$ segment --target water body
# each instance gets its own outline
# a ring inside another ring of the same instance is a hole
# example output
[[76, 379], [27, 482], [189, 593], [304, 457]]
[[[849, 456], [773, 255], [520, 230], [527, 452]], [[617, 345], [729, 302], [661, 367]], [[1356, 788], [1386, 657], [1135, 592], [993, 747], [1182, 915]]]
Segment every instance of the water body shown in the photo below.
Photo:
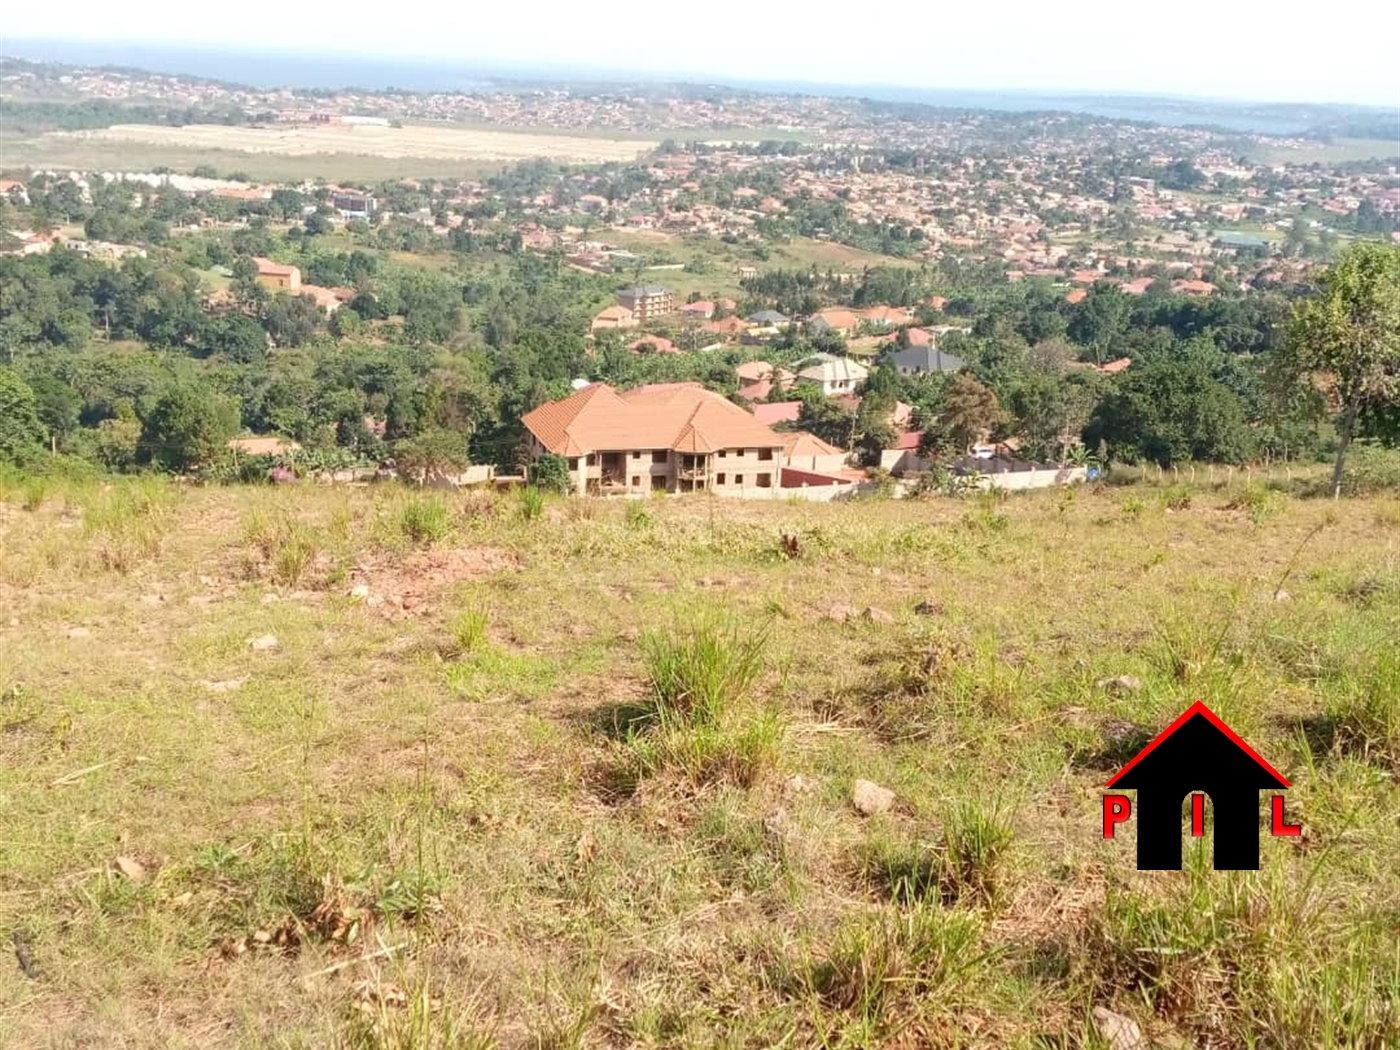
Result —
[[[117, 66], [162, 73], [194, 75], [258, 87], [288, 87], [329, 90], [351, 87], [375, 90], [490, 92], [565, 83], [598, 89], [661, 84], [664, 78], [631, 70], [484, 62], [450, 64], [442, 61], [215, 50], [92, 42], [8, 41], [2, 52], [11, 57], [76, 64]], [[917, 103], [938, 107], [1016, 112], [1059, 111], [1176, 126], [1212, 126], [1240, 132], [1291, 135], [1342, 116], [1371, 113], [1395, 118], [1400, 129], [1400, 114], [1363, 106], [1284, 104], [1105, 93], [1064, 93], [916, 88], [885, 84], [845, 85], [799, 81], [766, 81], [729, 78], [715, 87]], [[698, 76], [673, 82], [705, 85], [707, 78]]]

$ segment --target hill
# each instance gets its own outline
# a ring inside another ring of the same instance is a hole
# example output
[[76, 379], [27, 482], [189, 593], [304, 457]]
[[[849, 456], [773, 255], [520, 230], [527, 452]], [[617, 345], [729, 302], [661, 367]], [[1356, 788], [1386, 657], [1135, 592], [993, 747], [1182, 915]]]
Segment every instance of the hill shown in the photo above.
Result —
[[[1095, 490], [1007, 499], [756, 505], [697, 499], [616, 503], [321, 487], [190, 489], [140, 479], [88, 485], [10, 484], [0, 507], [0, 925], [22, 960], [0, 968], [0, 1043], [28, 1047], [1100, 1046], [1112, 1013], [1129, 1018], [1162, 1046], [1380, 1047], [1400, 1034], [1399, 912], [1400, 712], [1399, 506], [1392, 500], [1307, 501], [1261, 487]], [[1292, 781], [1287, 803], [1301, 839], [1264, 839], [1261, 872], [1216, 873], [1190, 838], [1185, 872], [1136, 872], [1130, 840], [1101, 837], [1102, 784], [1150, 737], [1196, 700], [1206, 702]], [[889, 811], [863, 817], [851, 803], [857, 779], [892, 791]]]

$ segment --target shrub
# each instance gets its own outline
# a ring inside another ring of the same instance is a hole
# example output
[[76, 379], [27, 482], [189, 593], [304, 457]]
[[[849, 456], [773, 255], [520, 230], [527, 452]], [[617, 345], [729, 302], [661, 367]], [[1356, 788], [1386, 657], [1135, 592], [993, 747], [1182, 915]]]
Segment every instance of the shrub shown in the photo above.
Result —
[[454, 619], [452, 628], [454, 655], [464, 655], [479, 651], [488, 643], [487, 629], [488, 619], [484, 612], [472, 610], [464, 612]]
[[521, 519], [527, 522], [532, 522], [540, 519], [543, 515], [545, 507], [545, 498], [542, 490], [533, 486], [528, 486], [517, 490], [517, 507]]
[[653, 692], [656, 716], [664, 724], [717, 725], [726, 709], [743, 701], [762, 673], [769, 630], [767, 624], [755, 629], [746, 626], [734, 616], [713, 611], [700, 611], [691, 624], [670, 632], [652, 631], [640, 639], [649, 681]]
[[551, 453], [546, 453], [538, 458], [530, 468], [529, 477], [532, 486], [545, 491], [566, 495], [572, 490], [572, 480], [567, 460], [562, 456]]
[[397, 510], [395, 521], [399, 535], [413, 545], [426, 545], [443, 540], [451, 533], [452, 526], [450, 513], [446, 505], [437, 497], [413, 497], [404, 502]]

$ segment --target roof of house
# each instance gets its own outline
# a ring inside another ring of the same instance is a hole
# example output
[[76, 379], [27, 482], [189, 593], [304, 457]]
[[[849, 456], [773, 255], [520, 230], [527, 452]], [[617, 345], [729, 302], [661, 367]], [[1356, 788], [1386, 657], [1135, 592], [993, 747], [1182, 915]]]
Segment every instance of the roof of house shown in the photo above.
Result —
[[845, 456], [845, 450], [832, 445], [806, 431], [793, 431], [777, 435], [782, 439], [785, 457], [802, 456]]
[[803, 402], [799, 401], [788, 401], [786, 402], [768, 402], [755, 404], [752, 411], [753, 417], [760, 423], [766, 426], [771, 426], [785, 422], [795, 422], [799, 418]]
[[782, 324], [787, 322], [788, 318], [784, 315], [776, 310], [766, 309], [751, 314], [747, 319], [750, 323], [767, 325], [776, 324]]
[[711, 315], [716, 308], [716, 304], [711, 301], [700, 300], [692, 303], [687, 304], [680, 309], [682, 313], [702, 314], [707, 317]]
[[594, 321], [605, 320], [619, 320], [624, 321], [634, 319], [634, 314], [632, 310], [619, 304], [601, 309], [594, 317]]
[[628, 344], [628, 349], [639, 353], [642, 347], [650, 344], [657, 354], [678, 354], [682, 351], [668, 338], [656, 335], [645, 335]]
[[631, 298], [660, 296], [668, 294], [667, 289], [658, 285], [648, 285], [646, 286], [630, 286], [619, 291], [617, 295]]
[[295, 273], [300, 273], [297, 266], [278, 264], [264, 257], [255, 257], [254, 261], [257, 266], [257, 272], [259, 276], [290, 276]]
[[278, 455], [301, 447], [297, 443], [285, 438], [274, 436], [259, 437], [240, 438], [230, 439], [227, 443], [227, 447], [244, 453], [248, 455]]
[[853, 330], [859, 326], [860, 319], [853, 311], [846, 309], [828, 309], [817, 312], [812, 319], [813, 323], [819, 321], [833, 329]]
[[707, 453], [729, 448], [780, 447], [780, 438], [748, 412], [696, 383], [655, 384], [620, 393], [606, 384], [595, 383], [566, 398], [541, 405], [524, 416], [523, 423], [549, 451], [571, 457], [601, 450], [666, 449], [691, 453]]
[[910, 313], [905, 309], [881, 304], [864, 309], [859, 312], [859, 316], [869, 321], [877, 323], [896, 324], [908, 323]]
[[797, 377], [820, 382], [838, 380], [863, 381], [868, 377], [868, 369], [858, 363], [847, 358], [828, 355], [820, 355], [812, 363], [798, 371]]
[[891, 358], [896, 367], [908, 369], [919, 372], [956, 372], [965, 367], [965, 362], [959, 357], [939, 350], [932, 346], [912, 345], [892, 353]]

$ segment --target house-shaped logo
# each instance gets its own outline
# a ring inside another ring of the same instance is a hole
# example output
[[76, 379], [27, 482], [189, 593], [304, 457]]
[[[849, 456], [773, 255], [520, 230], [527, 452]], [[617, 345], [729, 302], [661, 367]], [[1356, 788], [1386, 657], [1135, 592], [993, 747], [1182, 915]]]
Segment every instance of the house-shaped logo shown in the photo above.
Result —
[[[1183, 799], [1192, 794], [1191, 833], [1198, 838], [1204, 834], [1204, 800], [1207, 795], [1212, 802], [1214, 865], [1216, 870], [1258, 870], [1260, 854], [1259, 793], [1289, 787], [1289, 782], [1202, 703], [1195, 703], [1108, 781], [1107, 788], [1137, 790], [1137, 866], [1139, 870], [1181, 869]], [[1127, 795], [1108, 794], [1103, 799], [1104, 838], [1113, 838], [1114, 826], [1128, 819], [1133, 808]], [[1283, 795], [1275, 794], [1272, 801], [1273, 835], [1299, 835], [1300, 826], [1284, 824]]]

